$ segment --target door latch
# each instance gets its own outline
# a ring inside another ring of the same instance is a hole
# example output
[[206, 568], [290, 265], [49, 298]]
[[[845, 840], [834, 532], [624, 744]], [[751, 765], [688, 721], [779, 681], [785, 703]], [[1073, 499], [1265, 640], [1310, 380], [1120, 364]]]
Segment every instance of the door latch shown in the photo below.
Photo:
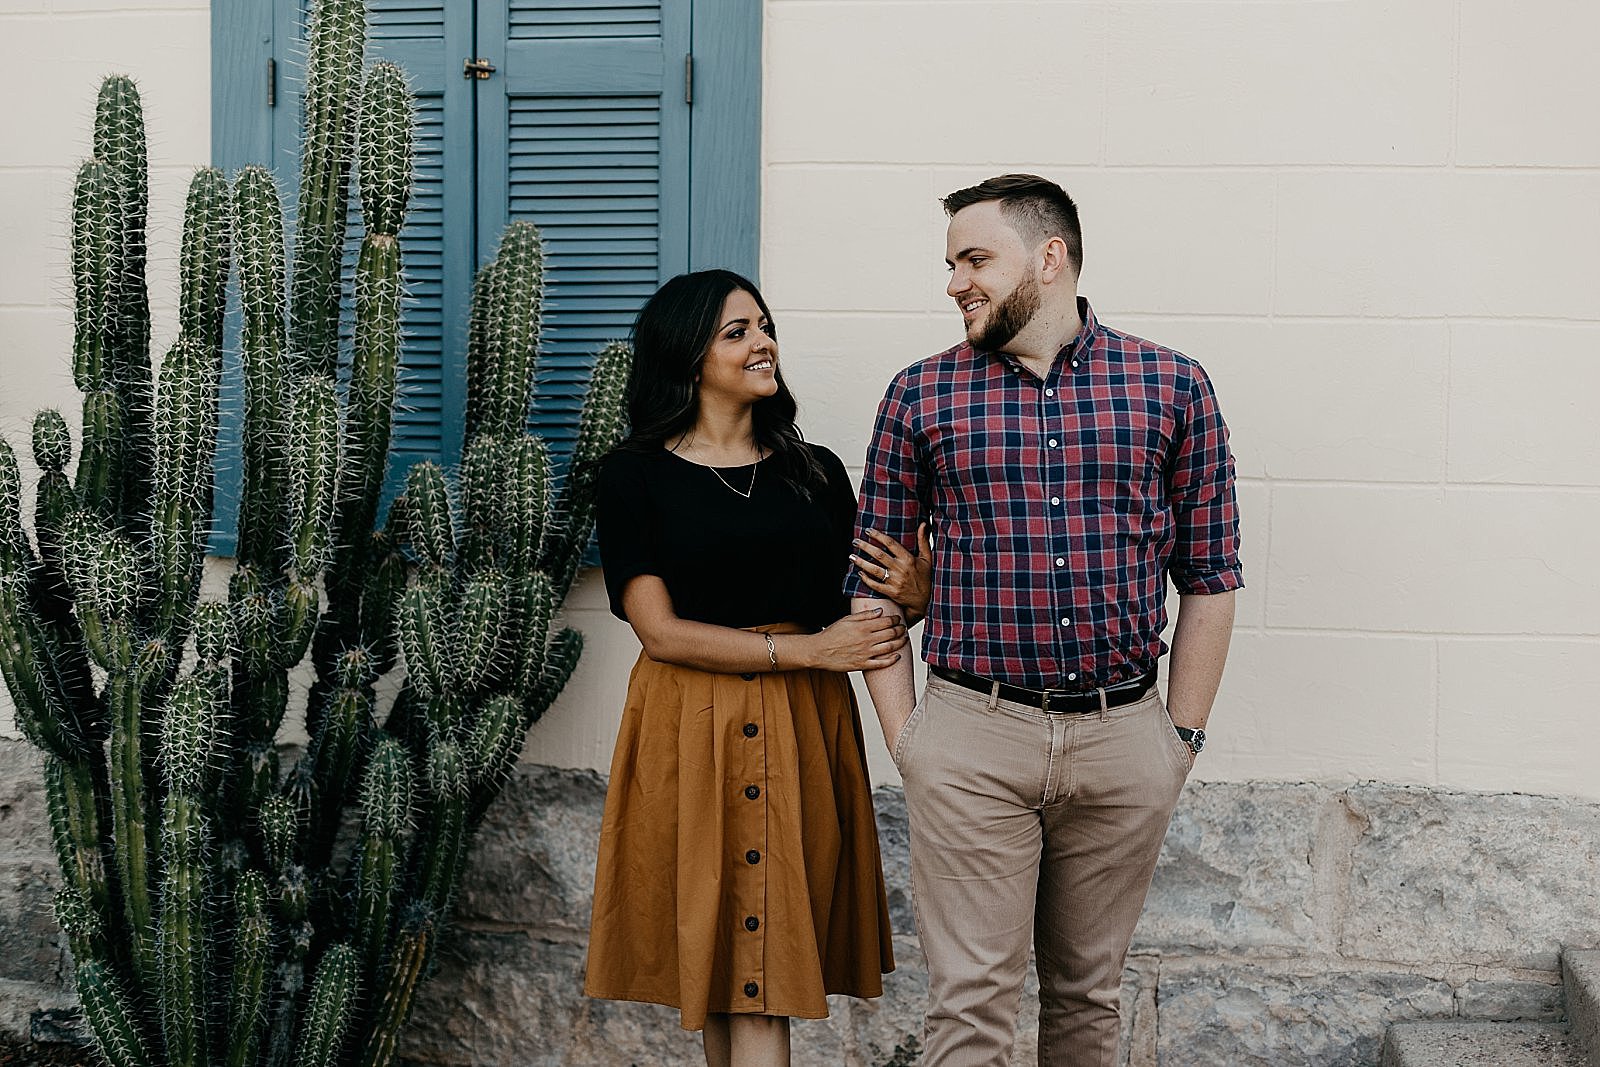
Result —
[[480, 80], [486, 80], [495, 72], [496, 68], [491, 61], [485, 58], [469, 58], [465, 60], [463, 74], [468, 79], [476, 78]]

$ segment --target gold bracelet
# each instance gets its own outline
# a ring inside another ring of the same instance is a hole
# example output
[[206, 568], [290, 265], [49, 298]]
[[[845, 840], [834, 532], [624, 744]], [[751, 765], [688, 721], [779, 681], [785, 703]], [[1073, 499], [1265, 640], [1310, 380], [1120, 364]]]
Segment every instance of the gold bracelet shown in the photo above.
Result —
[[778, 665], [775, 652], [775, 642], [773, 637], [769, 632], [762, 635], [765, 637], [771, 672], [778, 672]]

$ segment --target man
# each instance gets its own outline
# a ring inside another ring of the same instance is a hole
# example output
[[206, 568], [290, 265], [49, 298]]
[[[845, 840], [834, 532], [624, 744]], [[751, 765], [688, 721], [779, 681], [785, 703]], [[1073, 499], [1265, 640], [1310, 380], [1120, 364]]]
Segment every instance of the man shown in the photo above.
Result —
[[[924, 1062], [963, 1067], [1008, 1063], [1031, 935], [1041, 983], [1039, 1064], [1111, 1067], [1118, 1059], [1121, 972], [1171, 812], [1199, 749], [1227, 653], [1240, 572], [1233, 464], [1213, 391], [1202, 369], [1186, 356], [1102, 326], [1076, 290], [1083, 255], [1076, 205], [1058, 185], [1032, 175], [1005, 175], [945, 197], [950, 294], [966, 323], [966, 342], [898, 373], [883, 399], [867, 456], [859, 520], [863, 545], [874, 530], [907, 544], [924, 518], [934, 524], [933, 595], [922, 645], [930, 678], [919, 702], [909, 659], [865, 675], [881, 726], [903, 778], [910, 825], [914, 905], [930, 976]], [[1165, 706], [1155, 684], [1169, 575], [1180, 596]], [[883, 605], [859, 571], [846, 583], [855, 608]]]

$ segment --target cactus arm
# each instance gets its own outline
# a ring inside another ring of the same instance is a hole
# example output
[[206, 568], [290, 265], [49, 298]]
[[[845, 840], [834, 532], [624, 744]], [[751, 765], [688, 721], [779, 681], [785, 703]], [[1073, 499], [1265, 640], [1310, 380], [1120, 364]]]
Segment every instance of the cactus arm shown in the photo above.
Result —
[[422, 840], [417, 847], [418, 859], [417, 887], [419, 898], [443, 924], [446, 918], [458, 883], [466, 846], [466, 818], [469, 789], [467, 766], [460, 747], [451, 741], [441, 741], [431, 746], [427, 768], [429, 803], [423, 826]]
[[603, 348], [597, 358], [582, 411], [574, 453], [557, 510], [564, 518], [562, 537], [547, 546], [545, 564], [559, 597], [565, 597], [587, 550], [594, 523], [594, 507], [601, 458], [621, 440], [626, 430], [624, 392], [632, 360], [632, 349], [619, 341]]
[[551, 519], [550, 493], [552, 478], [549, 452], [542, 439], [522, 432], [506, 448], [505, 502], [509, 521], [508, 568], [514, 573], [525, 573], [540, 567]]
[[365, 15], [363, 0], [322, 0], [313, 7], [309, 29], [300, 184], [290, 308], [292, 353], [296, 371], [332, 376], [337, 365], [342, 265], [347, 222], [349, 174], [353, 157], [356, 109], [363, 58]]
[[471, 696], [493, 685], [500, 671], [500, 653], [505, 627], [505, 607], [510, 591], [510, 582], [500, 571], [486, 570], [471, 579], [461, 594], [451, 637], [452, 687], [463, 695]]
[[198, 798], [176, 790], [167, 796], [162, 823], [162, 887], [158, 947], [162, 1020], [165, 1049], [171, 1067], [203, 1067], [208, 1062], [205, 1023], [207, 1013], [206, 968], [209, 955], [205, 920], [207, 827]]
[[99, 959], [78, 960], [76, 982], [82, 1007], [98, 1052], [111, 1067], [155, 1067], [156, 1063], [147, 1051], [149, 1046], [142, 1037], [128, 995], [110, 967]]
[[265, 1014], [265, 997], [271, 954], [271, 924], [267, 912], [267, 887], [260, 873], [254, 870], [243, 873], [235, 890], [234, 901], [235, 923], [228, 1004], [228, 1031], [225, 1062], [228, 1067], [250, 1067], [255, 1061]]
[[230, 267], [232, 218], [231, 192], [222, 171], [207, 167], [198, 170], [191, 180], [186, 199], [185, 220], [180, 256], [180, 335], [212, 351], [220, 352], [223, 336], [226, 287]]
[[552, 640], [540, 680], [528, 696], [524, 708], [524, 729], [530, 728], [554, 702], [569, 680], [579, 661], [583, 645], [582, 633], [567, 627]]
[[319, 722], [312, 748], [314, 782], [310, 840], [308, 844], [308, 861], [317, 866], [325, 865], [332, 850], [346, 798], [352, 787], [358, 761], [360, 738], [371, 721], [371, 695], [366, 689], [342, 688], [333, 693]]
[[291, 505], [288, 532], [292, 547], [292, 562], [296, 576], [311, 581], [327, 565], [331, 543], [331, 530], [339, 483], [339, 411], [335, 385], [331, 377], [307, 376], [297, 381], [290, 415], [287, 448]]
[[111, 898], [102, 849], [103, 836], [93, 766], [87, 762], [72, 762], [47, 755], [45, 763], [47, 806], [57, 858], [71, 892], [101, 925], [109, 920]]
[[364, 825], [357, 865], [356, 890], [356, 945], [368, 980], [376, 982], [389, 937], [391, 912], [398, 888], [397, 871], [399, 840], [410, 826], [412, 797], [412, 774], [405, 748], [391, 737], [376, 744], [362, 782], [360, 798]]
[[488, 701], [474, 720], [464, 747], [471, 761], [471, 799], [468, 815], [469, 827], [476, 828], [507, 780], [521, 750], [525, 735], [521, 702], [503, 694]]
[[358, 969], [356, 955], [351, 946], [341, 943], [330, 947], [319, 962], [313, 982], [304, 1022], [304, 1028], [294, 1062], [295, 1067], [333, 1067], [349, 1023], [355, 996]]
[[[109, 684], [112, 718], [110, 778], [113, 833], [118, 881], [123, 897], [123, 910], [135, 971], [142, 987], [154, 988], [157, 975], [153, 934], [155, 929], [147, 833], [149, 800], [145, 784], [142, 732], [142, 708], [140, 687], [129, 671], [112, 671]], [[124, 635], [116, 643], [126, 647], [127, 639]]]
[[430, 960], [435, 937], [435, 922], [425, 909], [415, 909], [404, 917], [387, 963], [371, 1026], [358, 1062], [361, 1067], [388, 1067], [394, 1061], [400, 1034], [410, 1015], [416, 990], [421, 981]]
[[284, 299], [284, 237], [281, 201], [271, 172], [262, 167], [244, 167], [236, 176], [233, 196], [234, 226], [241, 315], [240, 339], [245, 385], [245, 426], [243, 436], [243, 480], [239, 518], [239, 561], [272, 570], [281, 548], [278, 541], [285, 488], [281, 454], [284, 398], [282, 394], [285, 374]]

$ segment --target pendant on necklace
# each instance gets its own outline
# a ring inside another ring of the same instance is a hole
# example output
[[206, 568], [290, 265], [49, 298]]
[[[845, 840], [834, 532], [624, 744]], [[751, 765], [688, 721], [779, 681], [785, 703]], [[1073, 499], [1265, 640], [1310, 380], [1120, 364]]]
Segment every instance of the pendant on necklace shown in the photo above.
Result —
[[715, 466], [708, 467], [717, 479], [732, 492], [745, 499], [750, 499], [753, 493], [756, 477], [759, 470], [759, 462], [752, 465], [752, 472], [748, 488], [744, 490], [740, 490], [727, 480]]

